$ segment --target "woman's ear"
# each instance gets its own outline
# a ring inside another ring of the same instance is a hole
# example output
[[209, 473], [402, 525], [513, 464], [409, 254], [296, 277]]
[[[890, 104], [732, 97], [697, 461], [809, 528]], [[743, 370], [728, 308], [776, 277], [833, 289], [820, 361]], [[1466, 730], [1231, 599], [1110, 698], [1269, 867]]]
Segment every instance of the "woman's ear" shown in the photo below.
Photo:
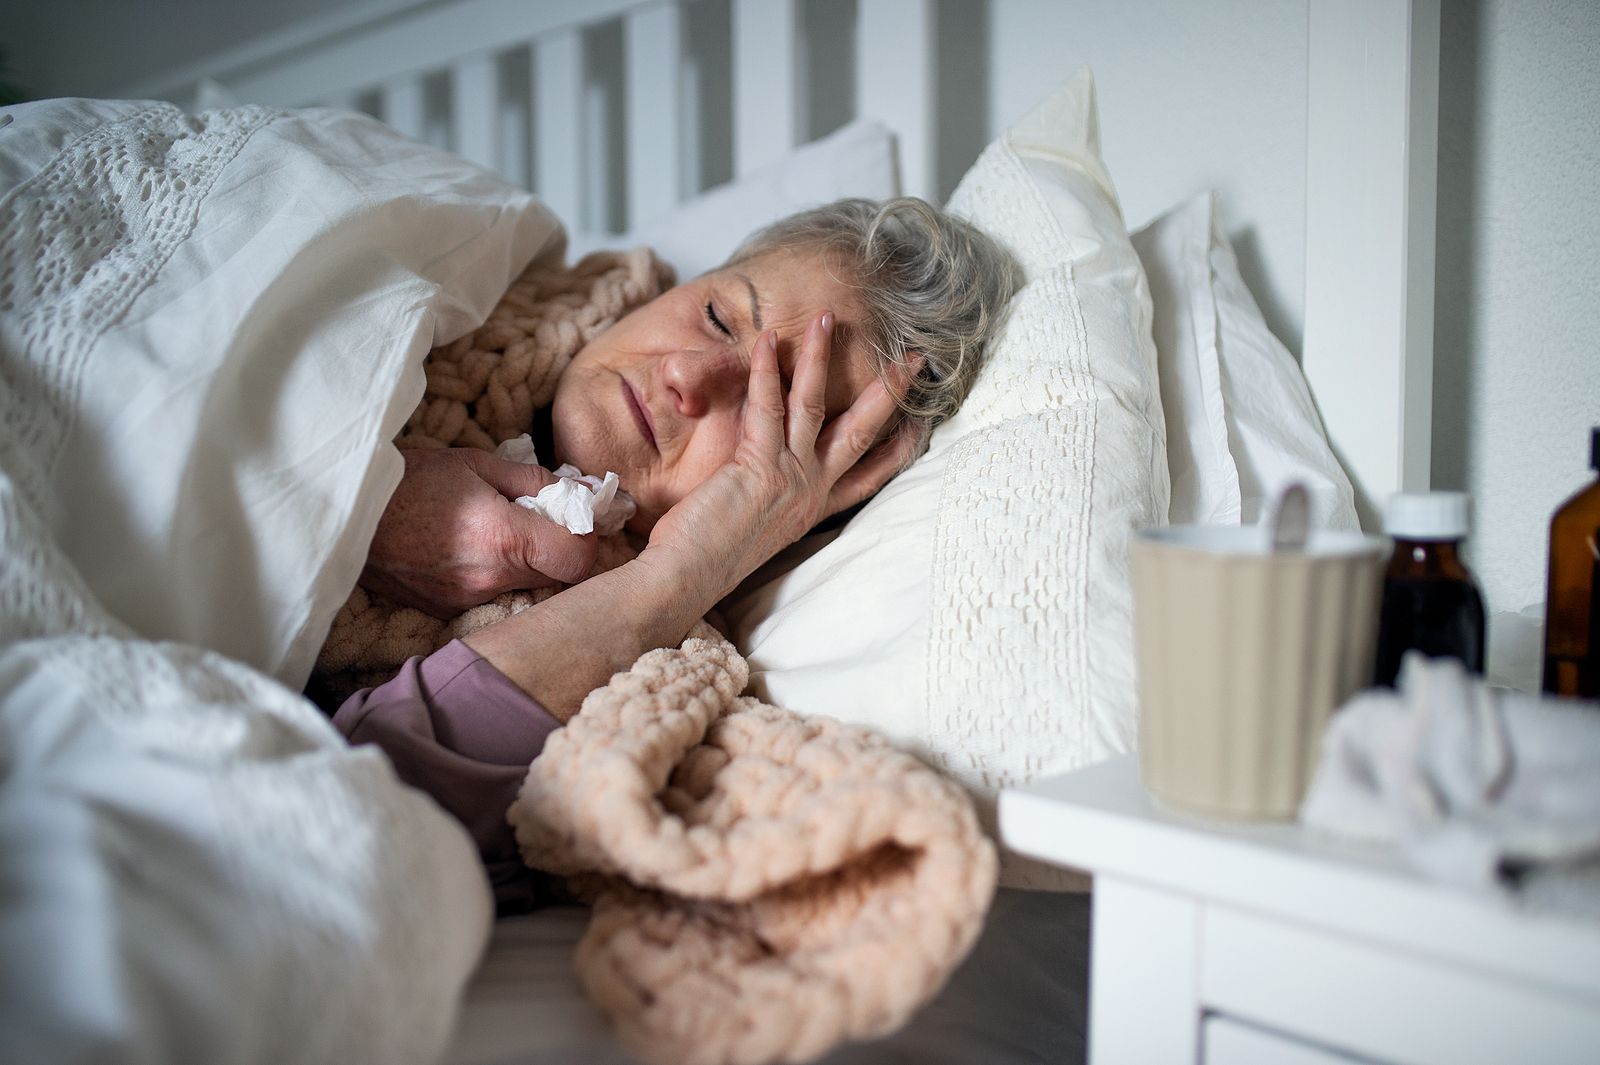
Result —
[[930, 433], [924, 419], [909, 417], [905, 412], [904, 401], [927, 364], [923, 352], [907, 352], [905, 362], [886, 366], [884, 382], [902, 408], [881, 433], [873, 451], [863, 457], [863, 461], [874, 456], [892, 455], [892, 474], [899, 472], [911, 464], [925, 450]]
[[903, 399], [910, 391], [916, 379], [926, 367], [926, 356], [920, 352], [912, 351], [906, 353], [905, 362], [886, 366], [885, 383], [898, 400]]
[[889, 448], [895, 457], [895, 473], [899, 473], [909, 466], [926, 451], [931, 433], [925, 421], [903, 416], [896, 425], [889, 437], [881, 446]]

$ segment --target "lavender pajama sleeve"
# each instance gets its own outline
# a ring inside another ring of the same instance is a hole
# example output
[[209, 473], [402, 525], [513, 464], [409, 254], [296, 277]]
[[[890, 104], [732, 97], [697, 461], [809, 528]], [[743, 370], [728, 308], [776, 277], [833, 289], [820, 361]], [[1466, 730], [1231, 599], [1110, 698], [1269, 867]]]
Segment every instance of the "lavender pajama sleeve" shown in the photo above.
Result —
[[504, 905], [533, 901], [534, 877], [521, 860], [505, 815], [546, 738], [561, 725], [537, 702], [464, 643], [455, 640], [426, 657], [411, 657], [392, 680], [350, 696], [333, 715], [333, 723], [352, 745], [374, 743], [388, 755], [402, 781], [427, 793], [469, 829], [493, 882], [497, 903]]

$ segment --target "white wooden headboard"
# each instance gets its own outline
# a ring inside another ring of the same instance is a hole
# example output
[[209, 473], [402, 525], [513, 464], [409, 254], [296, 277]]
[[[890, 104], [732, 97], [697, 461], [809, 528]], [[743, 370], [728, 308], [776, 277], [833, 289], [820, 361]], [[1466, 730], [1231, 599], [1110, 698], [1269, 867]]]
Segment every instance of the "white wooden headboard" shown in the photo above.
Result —
[[[904, 191], [932, 199], [940, 192], [941, 72], [960, 59], [960, 35], [1004, 0], [367, 0], [125, 91], [123, 95], [171, 99], [193, 108], [234, 100], [292, 106], [325, 103], [365, 110], [412, 135], [446, 146], [539, 192], [561, 216], [586, 229], [624, 231], [723, 180], [752, 172], [823, 130], [818, 122], [860, 115], [881, 119], [898, 134]], [[1430, 462], [1435, 171], [1440, 0], [1283, 0], [1303, 5], [1305, 24], [1304, 174], [1304, 273], [1303, 336], [1284, 339], [1299, 352], [1335, 448], [1357, 482], [1364, 524], [1375, 523], [1373, 504], [1394, 490], [1427, 488]], [[1166, 21], [1129, 3], [1130, 33], [1160, 34]], [[1219, 18], [1252, 19], [1260, 12], [1239, 0], [1206, 5]], [[1241, 182], [1259, 181], [1254, 157], [1236, 160]], [[1152, 144], [1148, 166], [1171, 166], [1158, 141]], [[1104, 62], [1133, 62], [1113, 48]], [[1117, 158], [1114, 172], [1125, 175], [1130, 160]], [[1284, 132], [1262, 128], [1263, 142]]]

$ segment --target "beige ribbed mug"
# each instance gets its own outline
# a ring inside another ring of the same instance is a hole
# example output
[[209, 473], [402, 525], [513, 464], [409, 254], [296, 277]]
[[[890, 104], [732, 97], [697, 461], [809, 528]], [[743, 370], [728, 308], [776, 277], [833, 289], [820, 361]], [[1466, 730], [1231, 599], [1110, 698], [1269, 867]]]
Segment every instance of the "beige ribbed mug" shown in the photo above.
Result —
[[1132, 545], [1141, 774], [1146, 788], [1160, 802], [1184, 811], [1230, 818], [1281, 819], [1294, 817], [1308, 785], [1322, 730], [1333, 709], [1371, 680], [1385, 541], [1353, 532], [1318, 532], [1300, 550], [1273, 552], [1263, 527], [1168, 526], [1138, 531]]

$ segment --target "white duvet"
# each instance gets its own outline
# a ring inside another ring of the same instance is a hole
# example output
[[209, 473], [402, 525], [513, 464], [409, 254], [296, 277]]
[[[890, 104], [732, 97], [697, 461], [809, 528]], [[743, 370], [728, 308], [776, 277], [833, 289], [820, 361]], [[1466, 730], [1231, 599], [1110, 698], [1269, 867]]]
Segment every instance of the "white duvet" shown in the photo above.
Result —
[[16, 122], [0, 129], [0, 908], [0, 1061], [405, 1062], [437, 1058], [490, 925], [490, 898], [468, 837], [425, 797], [400, 785], [380, 754], [349, 749], [299, 691], [332, 615], [357, 576], [369, 537], [401, 467], [389, 441], [421, 393], [423, 354], [481, 322], [509, 281], [537, 254], [559, 248], [559, 225], [528, 196], [454, 158], [406, 141], [370, 120], [335, 112], [279, 113], [249, 108], [190, 118], [164, 105], [59, 100], [7, 109]]

